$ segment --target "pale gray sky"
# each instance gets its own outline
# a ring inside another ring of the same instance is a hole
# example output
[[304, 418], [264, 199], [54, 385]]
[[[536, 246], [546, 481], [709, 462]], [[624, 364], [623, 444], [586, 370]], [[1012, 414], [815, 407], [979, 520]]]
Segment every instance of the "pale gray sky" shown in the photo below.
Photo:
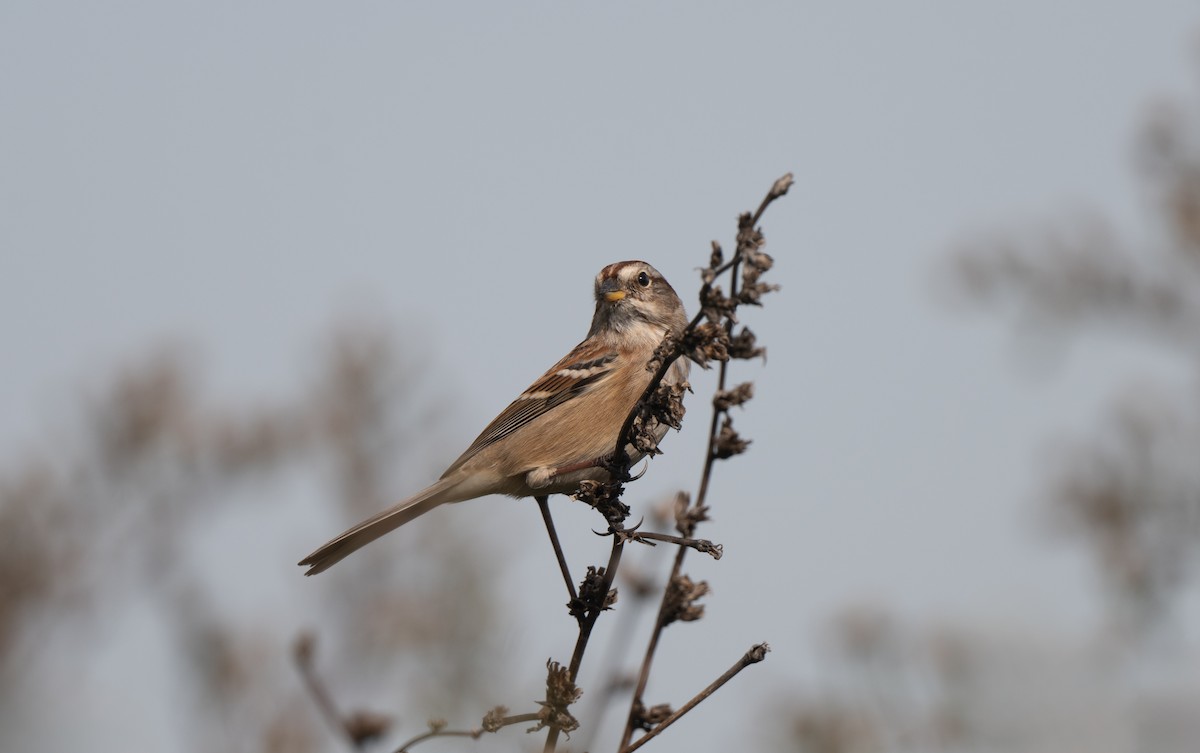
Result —
[[[852, 602], [881, 602], [912, 618], [1069, 632], [1091, 623], [1097, 606], [1082, 552], [1046, 535], [1037, 515], [1038, 456], [1050, 437], [1085, 431], [1105, 398], [1131, 374], [1180, 375], [1144, 351], [1085, 340], [1047, 368], [1027, 368], [1007, 326], [993, 316], [964, 316], [936, 301], [932, 277], [957, 241], [1093, 208], [1132, 223], [1138, 214], [1130, 145], [1148, 103], [1193, 88], [1200, 11], [1193, 2], [856, 3], [51, 3], [8, 0], [0, 8], [0, 330], [5, 347], [0, 443], [6, 454], [45, 439], [44, 424], [64, 418], [79, 389], [156, 343], [181, 338], [202, 348], [207, 383], [219, 394], [267, 394], [293, 382], [321, 328], [344, 312], [368, 311], [427, 334], [439, 379], [462, 394], [447, 434], [464, 447], [493, 414], [586, 333], [591, 279], [604, 263], [631, 257], [652, 261], [692, 303], [693, 275], [713, 237], [729, 244], [736, 212], [753, 207], [776, 176], [793, 170], [798, 184], [763, 222], [783, 292], [746, 318], [770, 349], [769, 367], [739, 366], [734, 376], [757, 381], [757, 397], [739, 421], [753, 452], [717, 472], [711, 537], [726, 544], [726, 559], [692, 567], [715, 587], [707, 620], [674, 634], [660, 661], [685, 664], [662, 693], [680, 703], [754, 642], [770, 640], [776, 653], [674, 734], [677, 746], [729, 739], [753, 718], [755, 693], [806, 680], [814, 637], [831, 611]], [[703, 427], [698, 401], [682, 436], [671, 437], [637, 493], [694, 483]], [[510, 576], [559, 585], [539, 529]], [[273, 545], [288, 568], [332, 523], [302, 522]], [[488, 500], [437, 513], [498, 526], [513, 518]], [[570, 651], [568, 621], [522, 646], [536, 675], [549, 640]], [[114, 723], [86, 682], [79, 703]], [[588, 543], [592, 519], [570, 515]], [[170, 735], [147, 743], [169, 750]]]

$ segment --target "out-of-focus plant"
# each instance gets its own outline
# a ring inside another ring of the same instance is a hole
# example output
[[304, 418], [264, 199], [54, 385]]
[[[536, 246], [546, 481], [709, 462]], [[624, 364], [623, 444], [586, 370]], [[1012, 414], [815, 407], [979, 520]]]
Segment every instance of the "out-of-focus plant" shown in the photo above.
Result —
[[807, 753], [869, 753], [895, 751], [1187, 750], [1200, 738], [1194, 645], [1166, 627], [1188, 617], [1173, 609], [1195, 585], [1200, 536], [1200, 231], [1200, 104], [1159, 106], [1149, 115], [1136, 146], [1137, 164], [1149, 214], [1148, 235], [1136, 237], [1097, 214], [1061, 219], [1038, 231], [993, 233], [963, 245], [947, 269], [952, 292], [970, 308], [990, 307], [1013, 315], [1021, 333], [1060, 343], [1085, 334], [1136, 338], [1176, 359], [1193, 380], [1191, 388], [1178, 391], [1140, 378], [1115, 399], [1092, 432], [1041, 458], [1053, 462], [1043, 510], [1059, 532], [1088, 551], [1102, 587], [1097, 591], [1108, 608], [1101, 625], [1074, 634], [1039, 629], [1038, 615], [1022, 615], [1015, 626], [981, 621], [956, 625], [953, 617], [931, 625], [905, 620], [876, 605], [849, 609], [832, 619], [816, 675], [768, 711], [778, 723], [772, 748]]
[[1053, 519], [1091, 550], [1119, 626], [1136, 631], [1165, 617], [1178, 590], [1192, 581], [1200, 550], [1200, 380], [1200, 110], [1173, 103], [1156, 108], [1146, 122], [1137, 145], [1137, 163], [1151, 217], [1149, 237], [1129, 238], [1099, 216], [1070, 221], [1030, 238], [985, 239], [962, 250], [955, 259], [954, 276], [959, 292], [977, 305], [1006, 306], [1028, 327], [1066, 337], [1088, 332], [1138, 336], [1180, 359], [1194, 373], [1195, 385], [1182, 393], [1143, 383], [1131, 386], [1110, 411], [1110, 415], [1089, 438], [1076, 442], [1055, 476], [1049, 496]]
[[[109, 384], [95, 388], [76, 424], [62, 431], [52, 453], [11, 464], [0, 476], [0, 714], [0, 741], [20, 727], [16, 702], [33, 677], [62, 656], [88, 658], [107, 649], [97, 637], [129, 610], [148, 604], [179, 665], [175, 690], [193, 701], [168, 724], [178, 730], [179, 750], [323, 750], [328, 732], [316, 720], [287, 660], [296, 625], [284, 620], [288, 598], [264, 574], [239, 570], [188, 555], [216, 526], [244, 519], [276, 521], [254, 535], [266, 547], [286, 534], [295, 517], [286, 487], [298, 479], [338, 503], [347, 519], [382, 503], [399, 485], [393, 476], [404, 467], [398, 444], [425, 445], [434, 437], [437, 392], [400, 363], [394, 337], [374, 325], [337, 327], [322, 350], [317, 377], [291, 399], [229, 404], [204, 399], [194, 360], [178, 349], [167, 349], [128, 367]], [[412, 559], [437, 562], [419, 582], [397, 578], [402, 562], [370, 571], [380, 589], [369, 598], [354, 589], [323, 588], [310, 597], [327, 620], [326, 651], [342, 667], [405, 668], [404, 655], [419, 654], [437, 662], [439, 675], [412, 687], [425, 697], [408, 699], [413, 707], [478, 704], [496, 660], [483, 661], [487, 632], [499, 612], [490, 603], [489, 570], [466, 553], [487, 551], [469, 532], [440, 531], [438, 536], [466, 538], [448, 549], [414, 545]], [[112, 682], [132, 704], [145, 704], [153, 690], [144, 668], [133, 667]], [[237, 611], [229, 597], [257, 590], [279, 619]], [[430, 600], [427, 593], [441, 590], [472, 594], [473, 607], [458, 600]], [[387, 721], [366, 712], [356, 712], [364, 728]], [[71, 729], [71, 709], [50, 709]], [[231, 560], [239, 557], [233, 544], [217, 544]], [[45, 635], [58, 636], [48, 657]]]

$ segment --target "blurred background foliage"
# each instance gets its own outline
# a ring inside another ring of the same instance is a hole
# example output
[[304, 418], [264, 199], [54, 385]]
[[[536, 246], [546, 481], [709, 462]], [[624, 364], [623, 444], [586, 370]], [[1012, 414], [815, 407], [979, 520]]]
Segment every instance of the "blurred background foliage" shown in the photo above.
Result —
[[1056, 540], [1086, 556], [1102, 606], [1094, 632], [1077, 635], [999, 633], [979, 624], [907, 624], [876, 605], [852, 606], [830, 619], [822, 682], [812, 682], [772, 710], [790, 723], [776, 736], [776, 749], [823, 753], [901, 751], [1185, 751], [1200, 742], [1200, 680], [1178, 661], [1188, 649], [1190, 633], [1175, 609], [1181, 599], [1195, 598], [1200, 554], [1200, 97], [1159, 103], [1146, 116], [1133, 150], [1146, 213], [1144, 234], [1127, 230], [1098, 215], [1056, 217], [1038, 228], [986, 234], [956, 249], [939, 276], [958, 306], [1012, 317], [1018, 337], [1056, 345], [1087, 335], [1138, 340], [1178, 361], [1193, 373], [1186, 389], [1135, 376], [1097, 419], [1089, 435], [1030, 450], [1045, 455], [1035, 469], [1045, 475], [1040, 517]]
[[[170, 348], [131, 364], [87, 399], [53, 457], [35, 457], [6, 470], [0, 489], [0, 674], [0, 715], [20, 713], [30, 678], [47, 674], [68, 682], [72, 664], [132, 609], [148, 609], [175, 659], [170, 673], [186, 710], [169, 723], [182, 726], [187, 747], [199, 751], [295, 751], [328, 749], [333, 733], [322, 724], [288, 662], [301, 626], [318, 618], [315, 662], [332, 687], [377, 712], [393, 715], [400, 708], [427, 714], [474, 714], [494, 698], [493, 683], [502, 661], [487, 636], [504, 616], [495, 601], [486, 540], [432, 521], [415, 545], [385, 557], [371, 550], [347, 564], [337, 576], [310, 582], [313, 600], [298, 613], [260, 572], [245, 573], [257, 603], [238, 604], [225, 580], [244, 557], [239, 547], [271, 547], [271, 538], [288, 526], [291, 483], [318, 483], [342, 520], [357, 520], [387, 504], [396, 480], [437, 436], [440, 394], [420, 373], [401, 364], [395, 332], [360, 323], [336, 327], [319, 350], [309, 387], [293, 398], [231, 405], [207, 401], [192, 356]], [[232, 520], [243, 530], [204, 542]], [[268, 521], [258, 530], [244, 531], [245, 520]], [[243, 505], [260, 506], [261, 514], [248, 519]], [[290, 611], [298, 616], [296, 625], [275, 618]], [[425, 724], [421, 716], [402, 720], [409, 726]], [[354, 582], [366, 578], [373, 588], [354, 588]]]

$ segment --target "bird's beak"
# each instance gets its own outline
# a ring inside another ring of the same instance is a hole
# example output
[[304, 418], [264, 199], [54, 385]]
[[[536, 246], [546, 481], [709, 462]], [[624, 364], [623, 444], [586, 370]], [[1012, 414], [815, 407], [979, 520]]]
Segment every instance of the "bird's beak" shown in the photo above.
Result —
[[618, 280], [612, 278], [608, 278], [601, 281], [598, 291], [598, 295], [608, 302], [613, 303], [622, 300], [626, 294], [620, 287]]

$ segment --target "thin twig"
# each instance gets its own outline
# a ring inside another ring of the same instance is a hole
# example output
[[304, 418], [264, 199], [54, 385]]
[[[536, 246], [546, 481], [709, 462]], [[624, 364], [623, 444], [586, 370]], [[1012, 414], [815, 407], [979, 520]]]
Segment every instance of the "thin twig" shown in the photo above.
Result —
[[749, 225], [752, 227], [758, 223], [766, 209], [771, 203], [785, 195], [794, 183], [794, 179], [793, 174], [789, 172], [777, 179], [750, 220]]
[[583, 736], [577, 744], [580, 751], [594, 750], [594, 741], [600, 730], [599, 722], [616, 699], [633, 686], [633, 678], [622, 671], [629, 648], [633, 645], [634, 629], [653, 595], [654, 586], [648, 579], [640, 585], [629, 578], [627, 569], [625, 578], [627, 587], [623, 593], [628, 593], [632, 596], [615, 615], [615, 622], [608, 637], [605, 653], [598, 665], [606, 669], [606, 679], [600, 686], [600, 693], [593, 692], [588, 700], [591, 709], [581, 716], [594, 722], [583, 729]]
[[423, 733], [412, 738], [404, 743], [397, 749], [395, 753], [407, 753], [410, 748], [426, 740], [441, 737], [468, 737], [472, 739], [478, 739], [485, 731], [481, 729], [473, 729], [469, 730], [433, 730]]
[[403, 743], [394, 753], [407, 753], [409, 749], [423, 741], [439, 737], [469, 737], [473, 739], [477, 739], [487, 732], [494, 732], [503, 727], [515, 724], [538, 721], [540, 715], [536, 712], [504, 717], [495, 723], [495, 728], [476, 728], [469, 730], [431, 730], [416, 736]]
[[[632, 738], [637, 704], [641, 701], [648, 683], [650, 671], [660, 638], [666, 623], [665, 618], [667, 606], [666, 593], [668, 589], [664, 589], [664, 597], [660, 602], [658, 613], [655, 620], [654, 628], [651, 633], [639, 672], [619, 750], [623, 750], [629, 743]], [[680, 572], [687, 549], [680, 547], [676, 552], [671, 573], [667, 583], [673, 582]]]
[[770, 648], [765, 642], [751, 647], [739, 660], [717, 679], [644, 736], [635, 742], [620, 748], [620, 753], [631, 753], [659, 734], [711, 695], [722, 686], [748, 666], [762, 661]]
[[603, 610], [603, 602], [611, 589], [620, 562], [623, 549], [623, 542], [620, 537], [614, 536], [610, 557], [604, 574], [599, 597], [602, 603], [598, 605], [592, 605], [581, 622], [580, 630], [569, 667], [569, 678], [574, 682], [577, 678], [587, 644], [596, 621]]
[[723, 546], [705, 539], [681, 537], [663, 533], [636, 531], [631, 530], [617, 534], [628, 540], [653, 546], [655, 541], [671, 543], [707, 554], [718, 560], [723, 556]]
[[360, 745], [344, 722], [343, 718], [321, 680], [317, 675], [312, 662], [315, 651], [315, 637], [310, 633], [302, 633], [295, 642], [293, 656], [306, 688], [316, 704], [321, 715], [329, 726], [345, 739], [353, 751], [359, 749]]
[[578, 597], [565, 557], [550, 511], [547, 496], [543, 495], [536, 498], [559, 565], [570, 597], [570, 603], [574, 603]]
[[[611, 591], [613, 581], [619, 565], [624, 546], [623, 538], [614, 536], [609, 560], [597, 595], [598, 603], [591, 604], [579, 620], [579, 632], [568, 671], [571, 682], [576, 682], [584, 654], [594, 626], [607, 600], [607, 594]], [[550, 726], [544, 748], [544, 753], [550, 753], [555, 750], [560, 729]]]

